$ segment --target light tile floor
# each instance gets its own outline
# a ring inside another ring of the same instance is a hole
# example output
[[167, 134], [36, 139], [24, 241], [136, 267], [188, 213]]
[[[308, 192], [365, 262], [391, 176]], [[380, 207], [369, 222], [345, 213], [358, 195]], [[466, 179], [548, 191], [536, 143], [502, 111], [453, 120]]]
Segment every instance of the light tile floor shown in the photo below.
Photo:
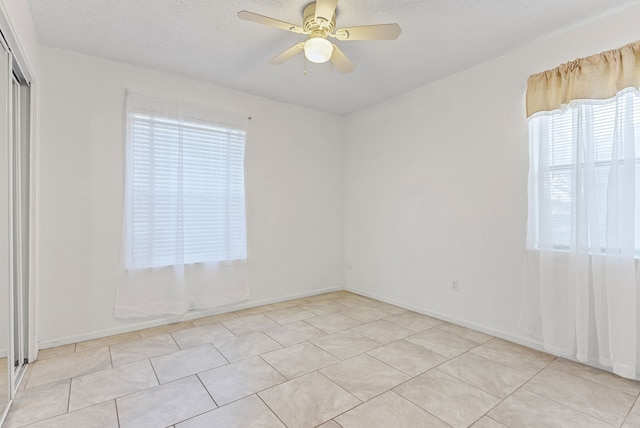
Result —
[[640, 384], [596, 369], [564, 360], [468, 329], [347, 292], [335, 292], [74, 344], [40, 351], [39, 360], [30, 366], [6, 421], [6, 427], [158, 428], [235, 427], [320, 427], [324, 428], [469, 427], [479, 428], [524, 427], [640, 427]]
[[0, 413], [5, 409], [8, 399], [8, 393], [9, 389], [8, 380], [9, 371], [7, 364], [8, 364], [6, 356], [5, 358], [0, 358]]

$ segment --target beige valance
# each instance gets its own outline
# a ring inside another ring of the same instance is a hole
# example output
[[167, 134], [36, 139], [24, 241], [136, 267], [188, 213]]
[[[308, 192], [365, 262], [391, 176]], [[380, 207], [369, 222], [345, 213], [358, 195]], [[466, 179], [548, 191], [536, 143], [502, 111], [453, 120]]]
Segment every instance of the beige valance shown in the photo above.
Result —
[[625, 88], [630, 87], [640, 88], [640, 41], [626, 45], [622, 48], [608, 51], [561, 65], [554, 69], [533, 75], [529, 77], [526, 97], [527, 117], [537, 112], [554, 110], [572, 100], [579, 99], [605, 99], [613, 97], [616, 93]]

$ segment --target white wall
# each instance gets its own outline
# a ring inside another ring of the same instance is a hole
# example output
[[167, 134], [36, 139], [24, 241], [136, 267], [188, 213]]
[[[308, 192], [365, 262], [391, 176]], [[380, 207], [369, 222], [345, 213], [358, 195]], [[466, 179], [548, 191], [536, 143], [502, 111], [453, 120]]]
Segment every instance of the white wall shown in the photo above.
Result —
[[[517, 327], [520, 305], [526, 228], [528, 154], [528, 133], [524, 104], [527, 76], [577, 58], [616, 48], [638, 39], [639, 6], [574, 29], [564, 34], [551, 36], [492, 61], [405, 94], [348, 117], [345, 131], [346, 147], [345, 190], [346, 280], [348, 288], [508, 337], [523, 339]], [[450, 291], [451, 279], [459, 279], [460, 293]]]
[[343, 287], [343, 196], [342, 192], [343, 118], [289, 105], [178, 77], [49, 48], [42, 48], [41, 105], [37, 216], [39, 237], [38, 256], [39, 289], [38, 328], [39, 342], [45, 346], [134, 328], [133, 324], [115, 320], [112, 315], [119, 267], [123, 187], [123, 107], [125, 88], [182, 99], [189, 102], [247, 114], [253, 118], [249, 123], [246, 156], [246, 177], [248, 245], [252, 302], [260, 302]]

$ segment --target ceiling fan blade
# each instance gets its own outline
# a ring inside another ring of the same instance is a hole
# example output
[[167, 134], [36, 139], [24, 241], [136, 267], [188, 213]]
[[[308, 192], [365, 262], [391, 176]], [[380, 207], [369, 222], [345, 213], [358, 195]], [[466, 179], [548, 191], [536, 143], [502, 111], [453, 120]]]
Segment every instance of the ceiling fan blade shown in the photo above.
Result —
[[278, 65], [283, 63], [300, 53], [304, 50], [304, 42], [301, 42], [284, 51], [275, 57], [270, 60], [269, 63], [274, 65]]
[[355, 68], [355, 66], [341, 50], [333, 43], [333, 52], [330, 60], [337, 70], [341, 73], [346, 74], [352, 72]]
[[305, 34], [305, 31], [300, 27], [296, 25], [268, 17], [244, 10], [237, 13], [238, 17], [245, 20], [262, 24], [277, 28], [288, 31], [301, 34]]
[[315, 18], [317, 22], [319, 18], [321, 18], [330, 23], [334, 15], [337, 5], [338, 0], [316, 0], [315, 11]]
[[347, 41], [348, 40], [392, 40], [397, 39], [401, 32], [401, 28], [398, 24], [395, 23], [391, 24], [385, 24], [361, 26], [344, 28], [336, 30], [335, 37], [339, 40]]

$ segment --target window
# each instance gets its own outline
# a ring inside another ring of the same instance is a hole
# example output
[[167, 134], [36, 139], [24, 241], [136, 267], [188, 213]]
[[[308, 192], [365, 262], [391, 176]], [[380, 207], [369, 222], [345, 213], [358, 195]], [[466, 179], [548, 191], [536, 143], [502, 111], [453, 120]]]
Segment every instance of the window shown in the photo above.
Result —
[[183, 105], [179, 103], [128, 93], [127, 98], [127, 130], [126, 223], [127, 238], [126, 264], [129, 269], [148, 268], [204, 262], [232, 261], [246, 258], [246, 238], [244, 184], [244, 153], [246, 129], [246, 118], [201, 107]]
[[637, 378], [639, 357], [637, 342], [640, 320], [637, 301], [637, 293], [640, 276], [637, 266], [640, 250], [640, 76], [636, 64], [640, 64], [640, 41], [619, 48], [573, 61], [529, 77], [527, 84], [527, 114], [529, 122], [530, 162], [528, 188], [529, 203], [526, 258], [520, 327], [540, 340], [547, 350], [557, 355], [568, 356], [584, 362], [591, 361], [611, 368], [614, 373], [632, 379]]
[[[626, 212], [631, 213], [640, 206], [640, 138], [640, 96], [637, 90], [630, 88], [609, 99], [603, 100], [577, 100], [558, 110], [536, 114], [529, 119], [529, 126], [531, 150], [530, 182], [535, 188], [532, 211], [535, 233], [533, 247], [540, 248], [541, 243], [557, 250], [580, 248], [602, 253], [613, 235], [626, 234], [633, 242], [634, 251], [640, 255], [640, 218], [634, 218], [635, 230], [619, 230], [621, 224], [628, 224], [622, 218]], [[626, 210], [621, 207], [630, 205]]]

